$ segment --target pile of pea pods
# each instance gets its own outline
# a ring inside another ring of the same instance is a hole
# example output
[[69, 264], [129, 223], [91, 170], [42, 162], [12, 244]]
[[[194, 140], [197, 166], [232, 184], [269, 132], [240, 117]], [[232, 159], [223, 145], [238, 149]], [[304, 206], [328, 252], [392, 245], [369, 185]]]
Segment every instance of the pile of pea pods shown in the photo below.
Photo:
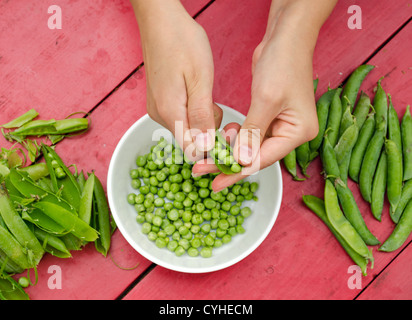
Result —
[[[392, 103], [391, 95], [386, 93], [381, 84], [381, 78], [377, 83], [376, 91], [373, 100], [364, 92], [360, 90], [363, 81], [374, 66], [366, 64], [360, 66], [352, 73], [343, 87], [329, 88], [316, 102], [319, 130], [317, 137], [296, 148], [282, 160], [285, 167], [295, 181], [302, 181], [308, 178], [306, 171], [311, 161], [319, 155], [322, 163], [325, 180], [324, 200], [312, 195], [303, 195], [303, 202], [325, 223], [348, 254], [366, 276], [367, 268], [370, 261], [372, 268], [374, 260], [372, 253], [367, 246], [379, 246], [378, 251], [391, 252], [400, 248], [412, 232], [412, 119], [409, 105], [400, 121]], [[391, 235], [382, 243], [372, 234], [366, 225], [352, 192], [347, 184], [348, 178], [357, 183], [363, 199], [369, 203], [373, 217], [381, 221], [386, 196], [389, 202], [389, 214], [394, 224]], [[298, 167], [304, 177], [298, 176]], [[318, 79], [313, 83], [316, 91]]]
[[[2, 148], [2, 157], [0, 161], [0, 300], [25, 300], [30, 299], [23, 288], [35, 284], [37, 280], [32, 281], [28, 273], [33, 268], [36, 274], [36, 267], [46, 253], [61, 258], [70, 258], [72, 250], [81, 250], [87, 243], [94, 243], [96, 250], [106, 257], [110, 247], [112, 233], [116, 227], [111, 219], [106, 196], [102, 184], [94, 173], [86, 174], [82, 171], [78, 172], [76, 167], [74, 174], [64, 163], [53, 147], [42, 143], [38, 147], [38, 154], [43, 156], [45, 162], [36, 162], [28, 166], [23, 164], [15, 147], [9, 150]], [[56, 133], [49, 125], [40, 125], [41, 129], [34, 131], [26, 131], [30, 125], [32, 130], [38, 126], [30, 120], [36, 116], [36, 112], [31, 111], [9, 123], [12, 128], [19, 127], [14, 132], [19, 130], [25, 134], [43, 134], [45, 127]], [[21, 273], [26, 270], [28, 276], [20, 276], [17, 282], [12, 276]], [[63, 134], [62, 127], [58, 124], [59, 134]], [[54, 126], [56, 121], [49, 121]], [[9, 126], [3, 125], [3, 129]], [[23, 138], [22, 143], [26, 142]]]

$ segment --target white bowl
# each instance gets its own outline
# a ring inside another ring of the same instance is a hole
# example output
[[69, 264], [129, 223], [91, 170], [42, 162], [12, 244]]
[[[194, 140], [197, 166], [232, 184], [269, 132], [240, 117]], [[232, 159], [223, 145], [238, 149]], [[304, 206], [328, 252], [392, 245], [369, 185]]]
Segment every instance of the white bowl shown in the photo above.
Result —
[[[127, 202], [127, 194], [137, 191], [131, 188], [130, 170], [136, 167], [136, 156], [147, 154], [154, 143], [159, 140], [159, 137], [152, 137], [153, 132], [163, 128], [146, 114], [132, 125], [120, 140], [112, 156], [108, 172], [107, 187], [108, 199], [111, 211], [118, 228], [124, 237], [133, 248], [143, 256], [154, 263], [172, 270], [190, 273], [204, 273], [219, 270], [230, 266], [245, 258], [261, 244], [271, 230], [277, 218], [282, 198], [282, 180], [279, 162], [246, 179], [250, 181], [256, 181], [260, 184], [256, 195], [259, 201], [248, 201], [247, 205], [252, 209], [252, 215], [246, 219], [243, 224], [246, 232], [233, 237], [231, 242], [213, 250], [212, 258], [191, 257], [186, 254], [179, 257], [172, 252], [165, 248], [160, 249], [141, 232], [141, 225], [135, 221], [137, 214], [133, 206]], [[231, 122], [243, 123], [245, 118], [242, 114], [227, 106], [219, 105], [223, 110], [222, 127]]]

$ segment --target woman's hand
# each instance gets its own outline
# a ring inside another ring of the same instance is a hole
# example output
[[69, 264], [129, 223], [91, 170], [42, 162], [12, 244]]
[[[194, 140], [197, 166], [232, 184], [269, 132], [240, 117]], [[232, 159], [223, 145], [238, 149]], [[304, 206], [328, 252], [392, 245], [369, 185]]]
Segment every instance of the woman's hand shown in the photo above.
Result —
[[134, 8], [140, 29], [147, 83], [147, 110], [150, 117], [171, 131], [189, 158], [193, 160], [203, 157], [204, 152], [212, 148], [214, 144], [215, 134], [215, 128], [220, 126], [222, 115], [221, 109], [214, 104], [212, 96], [214, 69], [212, 53], [208, 39], [204, 30], [186, 11], [178, 0], [131, 0]]
[[[234, 141], [234, 157], [240, 164], [245, 165], [241, 173], [230, 175], [219, 174], [215, 179], [212, 186], [214, 191], [218, 191], [235, 183], [243, 178], [271, 165], [282, 158], [299, 145], [316, 137], [318, 130], [318, 125], [313, 86], [312, 58], [319, 30], [324, 21], [330, 13], [336, 1], [326, 0], [306, 1], [296, 0], [273, 1], [269, 17], [266, 33], [262, 41], [254, 51], [252, 69], [251, 105], [246, 119], [241, 128], [233, 124], [224, 129], [232, 128], [239, 131]], [[193, 172], [198, 175], [216, 171], [213, 165], [199, 164], [194, 165]], [[317, 7], [322, 3], [323, 8]]]

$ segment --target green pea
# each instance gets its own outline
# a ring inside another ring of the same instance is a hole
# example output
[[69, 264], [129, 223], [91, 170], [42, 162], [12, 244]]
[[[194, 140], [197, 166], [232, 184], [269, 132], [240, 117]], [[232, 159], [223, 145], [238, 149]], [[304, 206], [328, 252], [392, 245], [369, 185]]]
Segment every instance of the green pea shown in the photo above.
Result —
[[212, 256], [212, 248], [208, 247], [203, 247], [200, 252], [200, 255], [204, 258], [208, 258]]

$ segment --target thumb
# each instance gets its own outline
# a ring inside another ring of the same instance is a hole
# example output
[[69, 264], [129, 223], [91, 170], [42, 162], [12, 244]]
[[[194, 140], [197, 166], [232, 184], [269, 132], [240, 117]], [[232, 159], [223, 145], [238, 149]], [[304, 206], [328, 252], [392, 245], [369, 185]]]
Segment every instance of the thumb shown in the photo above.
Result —
[[236, 139], [234, 150], [234, 156], [240, 164], [247, 166], [251, 164], [256, 158], [259, 152], [262, 143], [268, 129], [274, 117], [269, 114], [272, 112], [266, 112], [265, 108], [261, 108], [255, 105], [252, 105]]
[[219, 108], [213, 103], [212, 94], [212, 84], [206, 81], [203, 85], [201, 82], [192, 90], [188, 90], [188, 116], [189, 126], [194, 144], [199, 151], [207, 151], [213, 148], [215, 139], [215, 130], [216, 126], [215, 122], [221, 122], [221, 117], [219, 114]]

